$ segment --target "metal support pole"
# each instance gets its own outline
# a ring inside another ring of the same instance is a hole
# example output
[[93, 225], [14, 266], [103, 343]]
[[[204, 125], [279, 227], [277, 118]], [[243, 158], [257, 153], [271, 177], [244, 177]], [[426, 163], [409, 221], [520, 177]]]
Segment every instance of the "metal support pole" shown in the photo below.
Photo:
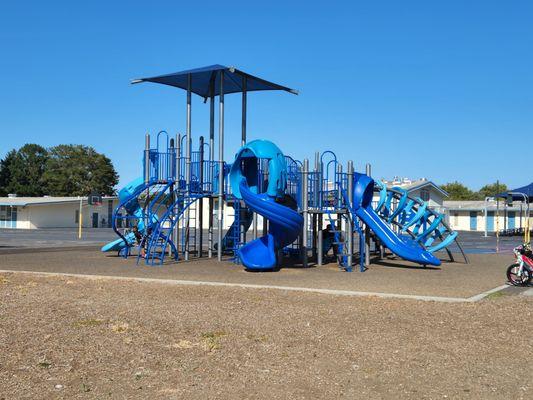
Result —
[[[348, 254], [347, 259], [347, 267], [351, 270], [353, 263], [353, 237], [354, 225], [355, 221], [352, 219], [356, 216], [351, 216], [348, 210], [347, 229], [347, 250]], [[354, 170], [352, 161], [348, 161], [347, 170], [347, 187], [348, 207], [353, 207], [353, 178]]]
[[[318, 239], [317, 258], [317, 264], [318, 266], [322, 266], [323, 264], [323, 232], [322, 230], [318, 230], [318, 235], [317, 233]], [[320, 218], [322, 218], [322, 214], [319, 214]]]
[[[201, 190], [203, 193], [204, 187], [204, 137], [200, 135], [199, 142], [199, 161], [200, 163], [199, 172], [200, 192]], [[204, 198], [199, 198], [199, 238], [198, 257], [202, 257], [203, 247], [203, 224]]]
[[488, 205], [489, 197], [485, 197], [484, 214], [485, 223], [484, 226], [484, 236], [485, 238], [488, 237]]
[[[186, 124], [186, 142], [185, 171], [186, 197], [189, 197], [190, 193], [191, 165], [191, 149], [192, 145], [191, 130], [191, 101], [192, 75], [188, 73], [187, 80], [187, 101]], [[185, 261], [189, 261], [189, 208], [186, 208], [184, 217], [186, 226], [185, 227], [185, 255], [184, 257]], [[189, 201], [187, 198], [185, 201]]]
[[[146, 187], [146, 192], [145, 211], [146, 211], [146, 206], [150, 197], [150, 189], [149, 185], [150, 179], [150, 164], [151, 166], [150, 157], [150, 135], [148, 132], [145, 137], [145, 158], [144, 163], [145, 161], [144, 169], [145, 167], [144, 175], [144, 179]], [[147, 215], [151, 212], [149, 208], [148, 210], [142, 214], [144, 214], [144, 223], [146, 227], [149, 226], [150, 215]], [[145, 244], [149, 241], [146, 240], [142, 240]], [[81, 211], [80, 213], [80, 219], [81, 217]], [[126, 218], [126, 224], [128, 221]]]
[[[170, 207], [174, 208], [176, 203], [177, 198], [176, 187], [176, 154], [175, 156], [176, 148], [175, 139], [171, 137], [170, 142], [170, 147], [169, 151], [167, 155], [168, 157], [168, 161], [170, 165], [170, 172], [169, 170], [170, 175], [169, 179], [173, 180], [171, 186], [170, 184], [171, 203]], [[170, 232], [170, 240], [174, 243], [176, 242], [175, 229]], [[169, 253], [172, 257], [172, 250], [169, 250]], [[177, 258], [177, 253], [173, 255]]]
[[150, 135], [148, 132], [145, 136], [145, 149], [144, 170], [144, 178], [145, 184], [148, 184], [150, 180]]
[[220, 73], [220, 82], [219, 105], [219, 158], [218, 203], [218, 238], [217, 255], [218, 261], [222, 261], [222, 244], [223, 230], [224, 186], [224, 73], [223, 69]]
[[242, 112], [241, 135], [241, 146], [244, 146], [247, 140], [247, 134], [246, 130], [247, 126], [246, 124], [247, 120], [247, 77], [243, 75], [242, 80]]
[[257, 239], [258, 235], [258, 217], [257, 213], [253, 213], [253, 240]]
[[364, 254], [365, 242], [365, 234], [363, 233], [360, 237], [359, 250], [360, 248], [360, 272], [364, 272], [365, 270], [365, 258], [363, 252]]
[[[337, 200], [335, 206], [338, 210], [337, 215], [337, 225], [336, 229], [340, 232], [342, 231], [342, 215], [340, 211], [341, 200], [342, 194], [341, 186], [342, 185], [338, 184], [337, 191]], [[337, 172], [335, 180], [340, 179], [341, 179], [342, 173], [342, 165], [338, 163], [337, 168]]]
[[304, 219], [302, 231], [302, 246], [301, 251], [302, 261], [303, 267], [308, 267], [307, 247], [308, 241], [307, 234], [308, 236], [308, 180], [309, 164], [309, 160], [306, 158], [303, 162], [302, 179], [302, 203], [303, 219]]
[[[496, 252], [499, 252], [499, 200], [500, 199], [496, 198]], [[499, 192], [499, 181], [497, 181], [496, 185], [497, 190], [495, 191]]]
[[[365, 259], [364, 264], [367, 268], [370, 264], [370, 243], [371, 237], [370, 233], [370, 229], [365, 223], [365, 229], [364, 233], [365, 239]], [[365, 172], [367, 176], [371, 177], [371, 164], [367, 163], [366, 165]]]
[[[263, 222], [262, 232], [263, 236], [266, 236], [268, 232], [269, 223], [267, 218], [264, 217], [262, 218]], [[265, 164], [263, 167], [263, 178], [264, 182], [265, 182], [269, 180], [269, 173], [268, 164]], [[263, 183], [261, 183], [261, 187], [263, 187]]]
[[314, 208], [320, 208], [321, 206], [320, 202], [322, 186], [321, 174], [320, 173], [321, 171], [320, 154], [319, 152], [315, 152], [315, 165], [314, 170], [315, 174], [314, 177], [315, 185], [313, 193], [313, 204]]
[[81, 239], [82, 237], [82, 227], [83, 215], [82, 211], [83, 205], [83, 197], [80, 196], [79, 199], [80, 199], [78, 217], [78, 239]]
[[313, 212], [312, 217], [312, 239], [312, 258], [317, 259], [317, 214]]
[[[209, 158], [210, 166], [209, 164], [210, 171], [209, 175], [211, 180], [210, 184], [211, 184], [210, 188], [213, 192], [214, 178], [214, 133], [215, 129], [214, 124], [215, 104], [214, 93], [214, 80], [213, 80], [210, 87], [210, 117], [209, 140]], [[208, 257], [212, 259], [213, 253], [213, 224], [214, 200], [212, 194], [209, 197], [209, 216], [208, 239]]]
[[317, 217], [318, 223], [318, 229], [317, 227], [318, 235], [318, 240], [317, 244], [318, 256], [317, 265], [322, 267], [323, 263], [323, 222], [324, 216], [322, 212], [319, 212]]

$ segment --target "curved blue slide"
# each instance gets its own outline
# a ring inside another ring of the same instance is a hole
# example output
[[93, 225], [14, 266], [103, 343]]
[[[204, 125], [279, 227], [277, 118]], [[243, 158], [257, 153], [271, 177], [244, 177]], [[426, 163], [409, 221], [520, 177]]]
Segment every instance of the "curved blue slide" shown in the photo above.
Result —
[[[270, 221], [268, 234], [244, 245], [238, 252], [238, 256], [245, 267], [250, 270], [262, 271], [275, 269], [277, 262], [277, 254], [279, 250], [293, 242], [299, 235], [303, 226], [303, 217], [296, 211], [279, 203], [285, 193], [287, 170], [285, 158], [280, 149], [270, 141], [262, 140], [254, 140], [241, 148], [238, 152], [230, 173], [230, 181], [233, 194], [237, 199], [243, 199], [247, 207]], [[258, 159], [268, 159], [269, 180], [266, 193], [258, 193]]]
[[394, 253], [403, 259], [424, 265], [432, 265], [437, 266], [441, 265], [441, 261], [411, 238], [407, 236], [398, 236], [384, 220], [376, 213], [372, 207], [372, 201], [374, 190], [374, 180], [365, 174], [354, 173], [354, 188], [353, 207], [350, 211], [362, 220], [377, 236], [383, 243], [388, 248]]
[[[137, 178], [120, 190], [118, 195], [119, 201], [119, 206], [116, 208], [124, 207], [128, 215], [137, 218], [138, 222], [137, 226], [140, 233], [143, 234], [145, 229], [144, 224], [144, 212], [137, 199], [140, 194], [147, 188], [143, 178]], [[127, 247], [132, 247], [136, 240], [135, 234], [131, 232], [126, 235], [114, 241], [108, 243], [101, 248], [101, 252], [119, 251]], [[114, 226], [115, 232], [119, 233]]]

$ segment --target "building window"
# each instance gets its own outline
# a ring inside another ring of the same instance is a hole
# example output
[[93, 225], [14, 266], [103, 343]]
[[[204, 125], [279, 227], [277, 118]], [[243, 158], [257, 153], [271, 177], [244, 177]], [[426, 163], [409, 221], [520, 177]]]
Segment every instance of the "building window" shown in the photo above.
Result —
[[422, 189], [420, 193], [420, 196], [422, 200], [427, 202], [428, 201], [430, 200], [430, 195], [429, 190], [425, 189]]
[[0, 206], [0, 228], [16, 228], [17, 216], [17, 207], [7, 206]]
[[79, 210], [75, 210], [75, 223], [78, 224], [79, 222]]

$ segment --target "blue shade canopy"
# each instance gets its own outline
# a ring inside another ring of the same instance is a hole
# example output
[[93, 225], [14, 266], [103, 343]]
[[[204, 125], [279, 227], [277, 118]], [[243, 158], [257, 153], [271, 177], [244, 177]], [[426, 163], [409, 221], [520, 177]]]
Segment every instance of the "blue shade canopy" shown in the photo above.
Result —
[[524, 200], [523, 196], [519, 195], [518, 193], [526, 194], [524, 195], [528, 196], [528, 198], [529, 202], [533, 202], [533, 182], [528, 185], [515, 189], [500, 193], [500, 194], [496, 195], [496, 197], [504, 198], [508, 197], [508, 193], [513, 193], [513, 200], [517, 200], [522, 201]]
[[[299, 94], [296, 90], [270, 82], [246, 73], [233, 67], [228, 67], [216, 64], [210, 66], [164, 75], [146, 78], [135, 79], [130, 83], [153, 82], [176, 87], [187, 90], [188, 78], [189, 74], [192, 80], [191, 91], [205, 99], [212, 96], [218, 96], [220, 93], [220, 80], [221, 72], [224, 71], [224, 94], [236, 93], [243, 92], [243, 77], [246, 77], [246, 91], [275, 90], [280, 90], [289, 92], [295, 94]], [[213, 93], [209, 92], [212, 88]]]

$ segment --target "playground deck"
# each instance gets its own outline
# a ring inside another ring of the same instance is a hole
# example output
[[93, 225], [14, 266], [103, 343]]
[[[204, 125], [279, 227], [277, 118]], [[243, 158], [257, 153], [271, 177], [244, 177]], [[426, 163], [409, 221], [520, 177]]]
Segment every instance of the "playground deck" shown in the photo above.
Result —
[[230, 261], [219, 263], [214, 259], [195, 259], [189, 262], [171, 263], [158, 267], [148, 267], [142, 263], [136, 265], [135, 258], [125, 259], [110, 255], [103, 255], [91, 247], [83, 248], [52, 251], [33, 253], [29, 250], [13, 254], [3, 254], [0, 260], [0, 270], [31, 271], [128, 277], [203, 282], [218, 282], [234, 284], [255, 285], [334, 290], [422, 296], [433, 296], [459, 298], [468, 298], [505, 284], [505, 269], [512, 260], [511, 255], [479, 254], [471, 254], [471, 264], [445, 263], [439, 268], [426, 268], [398, 259], [384, 260], [378, 264], [374, 264], [364, 273], [355, 272], [347, 273], [339, 271], [335, 263], [331, 263], [321, 267], [299, 268], [284, 268], [277, 272], [263, 273], [244, 272], [242, 266], [234, 264]]
[[[158, 283], [99, 280], [70, 277], [43, 277], [25, 274], [0, 273], [1, 341], [10, 351], [0, 352], [0, 398], [96, 398], [163, 399], [174, 398], [321, 399], [350, 398], [411, 399], [430, 398], [515, 399], [531, 397], [531, 347], [516, 342], [528, 337], [533, 303], [531, 297], [492, 296], [480, 302], [457, 304], [363, 297], [359, 298], [277, 290], [163, 285]], [[62, 253], [62, 268], [98, 274], [96, 259], [79, 252]], [[60, 258], [49, 258], [60, 253], [39, 253], [24, 259], [19, 256], [12, 268], [41, 269]], [[264, 276], [269, 280], [302, 276], [295, 269], [276, 274], [248, 274], [231, 270], [229, 265], [219, 264], [215, 266], [234, 280], [238, 275], [254, 280]], [[181, 269], [198, 268], [197, 276], [205, 279], [213, 274], [211, 267], [184, 263], [170, 271], [150, 269], [150, 274], [183, 275]], [[345, 274], [333, 272], [337, 276], [356, 282], [367, 281], [373, 274]], [[110, 259], [100, 263], [106, 270], [125, 275], [119, 264]], [[135, 274], [147, 275], [147, 269], [128, 267]], [[4, 257], [3, 268], [17, 258], [13, 255]], [[425, 271], [415, 271], [423, 283]], [[516, 381], [516, 371], [524, 371], [521, 379]], [[391, 268], [384, 272], [394, 274], [395, 268]], [[48, 269], [60, 270], [57, 264]]]

